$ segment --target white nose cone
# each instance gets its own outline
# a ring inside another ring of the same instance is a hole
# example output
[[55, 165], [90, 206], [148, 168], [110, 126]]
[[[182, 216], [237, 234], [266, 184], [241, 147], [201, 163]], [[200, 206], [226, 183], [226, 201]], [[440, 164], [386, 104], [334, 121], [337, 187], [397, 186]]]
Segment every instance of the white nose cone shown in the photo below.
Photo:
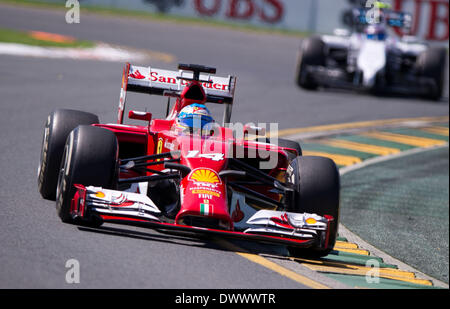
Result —
[[360, 52], [358, 56], [357, 63], [358, 68], [363, 72], [363, 85], [368, 88], [374, 87], [375, 83], [376, 74], [385, 67], [386, 61], [385, 42], [381, 41], [377, 41], [367, 40], [361, 46]]

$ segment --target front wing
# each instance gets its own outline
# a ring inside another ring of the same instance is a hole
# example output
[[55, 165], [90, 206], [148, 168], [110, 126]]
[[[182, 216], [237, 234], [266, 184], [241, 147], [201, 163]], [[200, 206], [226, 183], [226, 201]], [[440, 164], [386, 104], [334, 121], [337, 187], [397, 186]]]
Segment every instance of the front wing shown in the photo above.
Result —
[[170, 230], [230, 238], [290, 246], [294, 247], [323, 249], [328, 248], [330, 223], [335, 219], [329, 216], [323, 217], [315, 214], [303, 213], [293, 213], [282, 211], [260, 210], [248, 219], [244, 230], [226, 230], [183, 225], [173, 223], [163, 222], [161, 213], [157, 206], [146, 195], [122, 191], [111, 190], [91, 186], [75, 185], [77, 190], [71, 204], [71, 214], [74, 219], [83, 221], [97, 218], [104, 222], [132, 225], [161, 230]]
[[[347, 90], [364, 91], [370, 91], [374, 85], [369, 86], [362, 83], [362, 74], [351, 74], [342, 69], [334, 68], [330, 68], [322, 66], [306, 66], [305, 70], [308, 78], [312, 79], [317, 84], [323, 87], [336, 88]], [[395, 80], [390, 83], [386, 83], [382, 85], [382, 90], [387, 93], [393, 93], [401, 95], [416, 95], [418, 96], [427, 95], [431, 89], [436, 89], [437, 86], [434, 80], [431, 78], [414, 74], [405, 73], [396, 78]]]

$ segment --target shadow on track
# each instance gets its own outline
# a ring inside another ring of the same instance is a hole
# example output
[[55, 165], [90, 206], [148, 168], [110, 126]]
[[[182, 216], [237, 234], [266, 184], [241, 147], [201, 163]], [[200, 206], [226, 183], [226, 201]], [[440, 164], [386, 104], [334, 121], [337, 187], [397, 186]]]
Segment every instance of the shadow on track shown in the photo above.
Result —
[[[224, 238], [218, 238], [213, 236], [192, 232], [172, 231], [153, 229], [148, 232], [134, 230], [118, 227], [105, 226], [97, 227], [78, 226], [77, 229], [83, 232], [88, 232], [135, 239], [150, 241], [154, 241], [178, 245], [217, 250], [229, 252], [233, 252], [259, 254], [279, 257], [280, 258], [287, 258], [287, 250], [282, 246], [272, 245], [263, 243], [244, 241], [246, 240], [235, 240]], [[238, 245], [232, 249], [221, 245], [219, 240], [225, 240]]]
[[449, 95], [443, 95], [439, 100], [433, 100], [425, 98], [421, 96], [412, 95], [391, 92], [387, 93], [373, 94], [367, 91], [362, 90], [346, 89], [327, 87], [322, 87], [317, 90], [305, 90], [301, 89], [301, 91], [304, 91], [308, 93], [315, 93], [336, 94], [340, 94], [355, 95], [364, 97], [390, 100], [395, 103], [399, 98], [401, 103], [402, 100], [408, 100], [408, 103], [423, 103], [425, 101], [432, 105], [445, 104], [449, 103]]

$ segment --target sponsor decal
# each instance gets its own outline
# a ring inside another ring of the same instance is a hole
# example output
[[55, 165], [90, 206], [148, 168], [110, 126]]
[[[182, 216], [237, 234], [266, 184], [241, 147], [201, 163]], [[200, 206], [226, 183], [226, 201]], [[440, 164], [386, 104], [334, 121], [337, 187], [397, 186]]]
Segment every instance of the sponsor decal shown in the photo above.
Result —
[[198, 194], [203, 196], [204, 195], [208, 195], [218, 197], [222, 196], [220, 195], [222, 194], [218, 191], [213, 191], [210, 189], [204, 189], [192, 188], [191, 190], [192, 194]]
[[200, 15], [212, 17], [220, 17], [222, 16], [229, 20], [234, 20], [245, 21], [256, 20], [263, 23], [274, 24], [283, 21], [286, 11], [284, 2], [280, 0], [263, 0], [259, 1], [255, 0], [230, 0], [226, 1], [218, 0], [194, 0], [194, 8], [197, 12]]
[[[157, 145], [156, 154], [158, 154], [162, 153], [163, 143], [164, 139], [163, 138], [159, 138], [158, 141]], [[159, 161], [162, 159], [158, 159], [155, 161]]]
[[177, 79], [174, 77], [170, 77], [161, 75], [160, 76], [158, 72], [154, 71], [150, 72], [150, 80], [153, 82], [165, 83], [172, 84], [177, 84]]
[[129, 206], [134, 205], [134, 202], [127, 199], [127, 197], [123, 194], [121, 193], [117, 195], [113, 193], [111, 197], [111, 205], [115, 207], [125, 207]]
[[198, 195], [199, 199], [212, 199], [213, 197], [212, 195], [206, 194], [200, 194]]
[[[168, 76], [162, 75], [158, 72], [156, 71], [152, 71], [151, 70], [149, 79], [153, 82], [158, 82], [160, 83], [176, 85], [177, 83], [176, 75], [172, 76]], [[221, 91], [228, 91], [228, 84], [209, 82], [205, 82], [200, 84], [207, 89], [211, 89]], [[190, 83], [189, 81], [181, 80], [180, 82], [182, 86], [186, 86]]]
[[105, 198], [105, 193], [101, 191], [97, 191], [95, 194], [95, 197], [101, 198]]
[[202, 168], [200, 168], [195, 170], [190, 174], [189, 179], [195, 181], [193, 182], [212, 184], [216, 185], [222, 183], [220, 179], [220, 178], [216, 172], [210, 169]]
[[291, 229], [295, 229], [295, 227], [290, 224], [288, 217], [287, 213], [283, 214], [279, 217], [272, 217], [269, 219], [277, 225], [286, 228]]
[[208, 198], [206, 199], [211, 199], [214, 197], [219, 197], [219, 199], [222, 195], [221, 191], [216, 189], [217, 185], [218, 184], [208, 183], [199, 183], [193, 182], [193, 187], [190, 187], [191, 194], [197, 194], [199, 199], [203, 199]]
[[134, 72], [129, 74], [129, 77], [136, 79], [143, 79], [146, 77], [140, 73], [139, 70], [137, 70]]
[[290, 229], [294, 229], [306, 227], [306, 228], [311, 227], [317, 226], [317, 224], [322, 225], [322, 222], [318, 222], [318, 221], [320, 217], [318, 217], [314, 218], [314, 215], [296, 217], [292, 215], [288, 215], [286, 212], [278, 217], [272, 217], [271, 216], [270, 221], [274, 223], [278, 226], [284, 228]]
[[175, 144], [170, 142], [167, 139], [164, 144], [164, 147], [172, 151], [175, 150]]
[[107, 196], [106, 192], [101, 191], [97, 191], [93, 193], [92, 192], [91, 197], [92, 197], [105, 200], [105, 199], [110, 201], [110, 206], [117, 207], [125, 207], [134, 205], [135, 203], [134, 201], [128, 200], [127, 196], [125, 194], [118, 192], [114, 192]]
[[413, 13], [414, 16], [412, 25], [410, 29], [392, 28], [399, 36], [410, 35], [417, 36], [423, 39], [428, 40], [445, 42], [449, 40], [449, 0], [393, 0], [393, 11], [404, 11]]

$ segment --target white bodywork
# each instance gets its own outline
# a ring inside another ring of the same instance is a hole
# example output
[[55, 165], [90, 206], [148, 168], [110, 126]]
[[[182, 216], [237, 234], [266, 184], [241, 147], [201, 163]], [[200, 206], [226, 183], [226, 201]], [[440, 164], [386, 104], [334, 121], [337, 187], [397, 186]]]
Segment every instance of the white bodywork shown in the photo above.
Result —
[[159, 221], [156, 215], [160, 215], [160, 210], [149, 197], [143, 194], [123, 191], [119, 191], [102, 188], [100, 187], [88, 186], [86, 189], [86, 203], [95, 211], [104, 215], [114, 214], [117, 215], [131, 215], [149, 220]]
[[368, 40], [364, 40], [361, 45], [359, 51], [356, 62], [358, 70], [362, 71], [362, 83], [364, 87], [368, 88], [372, 88], [375, 84], [376, 80], [376, 76], [379, 71], [383, 70], [386, 64], [386, 46], [385, 42], [381, 41]]
[[[293, 213], [284, 211], [266, 210], [258, 210], [248, 205], [245, 201], [245, 196], [236, 192], [233, 197], [232, 202], [232, 213], [239, 212], [243, 212], [241, 217], [236, 224], [237, 229], [245, 229], [244, 233], [272, 235], [285, 235], [291, 237], [305, 239], [321, 238], [327, 230], [329, 219], [316, 214], [306, 213]], [[160, 218], [161, 212], [155, 204], [146, 194], [113, 190], [92, 186], [85, 187], [86, 194], [84, 203], [93, 211], [103, 216], [115, 216], [132, 217], [136, 219], [142, 219], [148, 221], [161, 222]]]
[[246, 223], [254, 226], [245, 230], [246, 233], [253, 233], [270, 234], [292, 236], [305, 239], [319, 237], [319, 233], [327, 231], [328, 221], [326, 218], [314, 214], [304, 213], [293, 213], [281, 211], [265, 210], [259, 210]]
[[407, 36], [401, 39], [390, 36], [385, 40], [376, 40], [368, 39], [364, 34], [358, 33], [349, 34], [343, 31], [335, 31], [335, 35], [324, 35], [321, 37], [324, 43], [330, 48], [338, 48], [348, 50], [348, 71], [356, 71], [361, 72], [362, 77], [361, 84], [364, 88], [371, 89], [375, 84], [377, 73], [384, 69], [386, 65], [386, 54], [388, 50], [393, 50], [402, 54], [406, 53], [414, 55], [418, 55], [427, 50], [427, 44], [420, 42], [415, 38]]

